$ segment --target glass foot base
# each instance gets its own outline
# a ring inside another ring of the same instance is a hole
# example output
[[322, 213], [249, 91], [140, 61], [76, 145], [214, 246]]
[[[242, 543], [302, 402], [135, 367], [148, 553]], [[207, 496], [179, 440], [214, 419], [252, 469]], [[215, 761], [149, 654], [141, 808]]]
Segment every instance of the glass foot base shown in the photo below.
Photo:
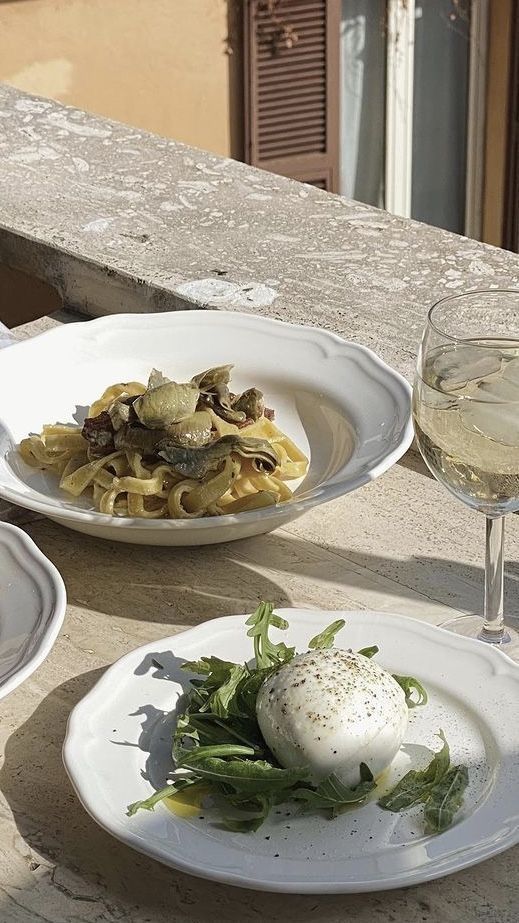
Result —
[[493, 645], [515, 661], [519, 662], [519, 630], [507, 624], [502, 638], [493, 633], [484, 631], [484, 620], [481, 616], [473, 615], [455, 617], [442, 623], [438, 626], [461, 636], [479, 640], [485, 643]]

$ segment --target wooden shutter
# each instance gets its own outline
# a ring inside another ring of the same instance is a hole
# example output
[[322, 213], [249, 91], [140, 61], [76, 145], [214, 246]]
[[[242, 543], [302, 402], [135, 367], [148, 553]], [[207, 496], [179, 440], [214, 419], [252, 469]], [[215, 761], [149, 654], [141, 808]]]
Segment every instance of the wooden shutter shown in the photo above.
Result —
[[336, 192], [339, 187], [339, 70], [340, 0], [275, 0], [275, 15], [291, 27], [298, 40], [289, 48], [275, 38], [278, 29], [269, 10], [268, 0], [248, 0], [245, 9], [245, 159], [253, 165]]
[[511, 44], [512, 57], [511, 68], [509, 121], [508, 135], [509, 133], [504, 233], [504, 247], [519, 253], [519, 0], [515, 0], [513, 7], [513, 18]]

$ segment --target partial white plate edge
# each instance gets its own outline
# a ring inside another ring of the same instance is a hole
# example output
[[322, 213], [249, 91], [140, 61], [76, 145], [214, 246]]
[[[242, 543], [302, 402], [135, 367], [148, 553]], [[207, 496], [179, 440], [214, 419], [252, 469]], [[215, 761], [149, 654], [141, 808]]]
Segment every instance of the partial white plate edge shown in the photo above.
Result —
[[[52, 611], [47, 621], [47, 626], [37, 646], [25, 664], [0, 686], [0, 699], [5, 697], [30, 677], [44, 661], [50, 652], [57, 638], [64, 620], [66, 609], [66, 589], [62, 578], [58, 570], [39, 548], [29, 535], [16, 526], [5, 522], [0, 522], [0, 533], [7, 532], [18, 546], [19, 556], [28, 562], [36, 560], [46, 576], [51, 591], [52, 605]], [[31, 577], [36, 583], [40, 582], [35, 570], [27, 568], [30, 572]]]
[[[246, 889], [278, 893], [307, 894], [332, 894], [365, 893], [405, 888], [441, 878], [467, 869], [508, 850], [519, 843], [519, 824], [511, 828], [506, 838], [502, 838], [498, 844], [484, 845], [460, 861], [449, 858], [443, 861], [443, 867], [438, 869], [439, 862], [433, 863], [429, 871], [423, 868], [409, 872], [399, 878], [349, 882], [347, 888], [340, 882], [322, 882], [318, 884], [306, 881], [257, 880], [240, 873], [214, 871], [206, 866], [197, 866], [176, 856], [173, 862], [171, 855], [159, 847], [149, 847], [142, 837], [135, 834], [125, 826], [109, 824], [96, 810], [95, 799], [90, 798], [88, 780], [86, 784], [81, 763], [78, 771], [74, 751], [76, 738], [84, 739], [85, 724], [82, 718], [83, 710], [90, 700], [94, 700], [105, 685], [109, 686], [115, 673], [124, 672], [125, 667], [137, 653], [142, 656], [156, 651], [158, 640], [132, 650], [114, 662], [82, 700], [74, 707], [68, 719], [62, 754], [64, 765], [76, 795], [87, 812], [100, 826], [121, 843], [170, 867], [190, 875]], [[510, 673], [519, 679], [519, 666], [504, 653], [477, 640], [454, 635], [447, 630], [413, 617], [377, 610], [362, 610], [362, 617], [371, 616], [397, 620], [412, 627], [419, 634], [431, 635], [444, 634], [450, 645], [460, 649], [470, 648], [491, 662], [496, 658], [500, 666], [497, 673]], [[294, 611], [323, 616], [323, 625], [332, 618], [360, 614], [360, 610], [326, 610], [312, 609], [302, 610], [295, 607], [275, 609], [287, 620]], [[161, 645], [169, 646], [181, 635], [193, 636], [204, 631], [211, 619], [184, 631], [160, 640]], [[221, 624], [243, 624], [248, 615], [221, 616], [213, 621]]]

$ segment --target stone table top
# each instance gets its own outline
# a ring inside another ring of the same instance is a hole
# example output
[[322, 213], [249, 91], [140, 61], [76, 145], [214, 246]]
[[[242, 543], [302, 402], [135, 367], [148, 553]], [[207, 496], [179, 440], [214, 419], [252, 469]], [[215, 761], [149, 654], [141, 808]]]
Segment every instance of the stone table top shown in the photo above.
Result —
[[413, 221], [163, 138], [0, 84], [0, 259], [15, 268], [31, 272], [58, 287], [66, 305], [89, 314], [170, 309], [191, 306], [260, 312], [283, 320], [315, 324], [375, 348], [386, 361], [410, 377], [427, 308], [438, 298], [477, 288], [519, 288], [519, 256]]
[[[408, 614], [437, 624], [449, 615], [480, 609], [483, 590], [484, 519], [453, 500], [435, 481], [398, 464], [376, 482], [312, 512], [270, 535], [202, 549], [131, 548], [131, 572], [128, 566], [130, 546], [96, 540], [20, 510], [0, 513], [24, 528], [63, 574], [68, 596], [66, 621], [52, 653], [34, 675], [0, 704], [0, 920], [5, 923], [242, 923], [264, 920], [273, 923], [478, 923], [516, 923], [519, 918], [519, 847], [449, 878], [405, 890], [350, 896], [288, 896], [246, 891], [195, 879], [160, 865], [114, 840], [90, 819], [76, 798], [62, 766], [61, 751], [69, 710], [90, 690], [108, 664], [135, 647], [221, 615], [249, 612], [261, 597], [280, 605], [334, 609], [372, 608]], [[508, 517], [506, 603], [510, 612], [519, 612], [519, 517]], [[27, 335], [53, 323], [44, 319], [17, 332]]]

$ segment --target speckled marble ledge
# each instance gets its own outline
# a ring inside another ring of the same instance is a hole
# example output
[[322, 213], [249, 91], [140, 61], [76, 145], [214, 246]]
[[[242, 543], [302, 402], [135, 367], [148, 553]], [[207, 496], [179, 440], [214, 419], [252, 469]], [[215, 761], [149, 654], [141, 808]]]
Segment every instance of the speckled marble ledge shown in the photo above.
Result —
[[44, 278], [59, 289], [69, 307], [94, 315], [114, 312], [167, 310], [192, 306], [258, 312], [286, 320], [317, 324], [373, 347], [388, 361], [410, 377], [426, 309], [437, 297], [480, 287], [519, 287], [519, 259], [516, 255], [429, 227], [197, 149], [0, 85], [0, 260]]

